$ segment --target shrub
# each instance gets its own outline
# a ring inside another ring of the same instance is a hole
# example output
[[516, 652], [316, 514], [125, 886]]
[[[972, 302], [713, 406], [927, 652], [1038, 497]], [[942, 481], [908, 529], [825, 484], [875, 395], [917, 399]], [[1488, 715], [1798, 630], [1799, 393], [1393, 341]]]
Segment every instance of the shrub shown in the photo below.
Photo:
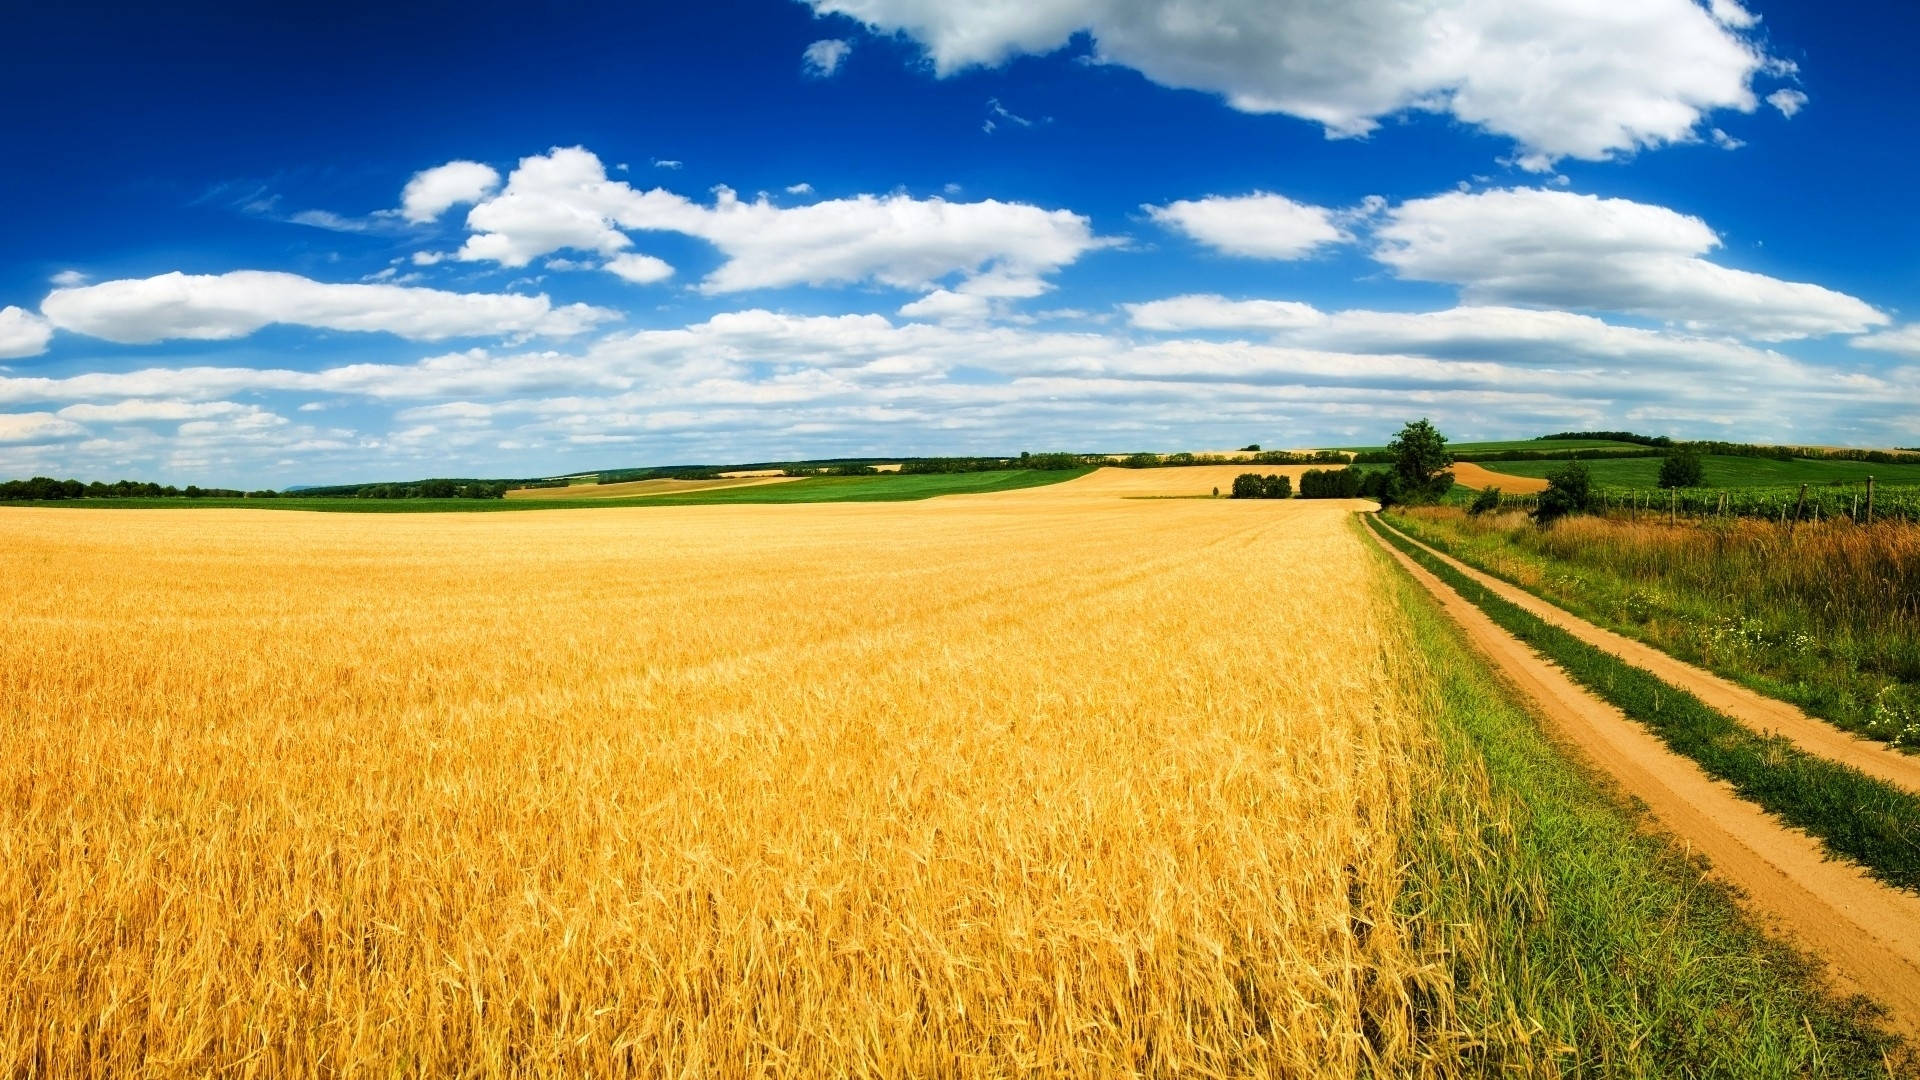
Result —
[[1292, 488], [1291, 481], [1288, 476], [1275, 474], [1265, 477], [1263, 486], [1264, 490], [1263, 497], [1270, 499], [1286, 499], [1292, 497]]
[[1491, 511], [1498, 510], [1501, 504], [1501, 494], [1498, 488], [1492, 485], [1488, 485], [1477, 493], [1469, 507], [1469, 514], [1476, 516]]
[[1331, 470], [1311, 469], [1302, 474], [1299, 494], [1301, 498], [1354, 498], [1360, 496], [1362, 483], [1362, 473], [1350, 468]]
[[1576, 461], [1548, 475], [1548, 489], [1540, 494], [1533, 518], [1543, 525], [1575, 512], [1583, 512], [1589, 508], [1592, 498], [1590, 473], [1586, 465]]
[[1682, 447], [1676, 449], [1664, 458], [1659, 471], [1658, 486], [1665, 489], [1701, 487], [1704, 483], [1703, 459], [1698, 451], [1689, 447]]

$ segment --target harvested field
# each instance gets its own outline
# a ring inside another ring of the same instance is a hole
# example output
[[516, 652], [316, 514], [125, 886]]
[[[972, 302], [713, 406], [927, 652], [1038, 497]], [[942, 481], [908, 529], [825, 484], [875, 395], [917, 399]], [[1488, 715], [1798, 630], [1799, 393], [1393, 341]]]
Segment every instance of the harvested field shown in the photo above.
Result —
[[799, 478], [775, 473], [728, 477], [710, 480], [657, 479], [606, 484], [576, 484], [561, 488], [527, 488], [508, 491], [504, 497], [511, 499], [555, 500], [616, 498], [684, 494], [779, 483]]
[[1457, 483], [1479, 490], [1491, 486], [1504, 493], [1515, 494], [1532, 494], [1546, 490], [1548, 483], [1543, 477], [1523, 476], [1494, 471], [1479, 464], [1456, 461], [1451, 467]]
[[1229, 492], [1235, 477], [1248, 472], [1264, 475], [1283, 475], [1291, 478], [1297, 487], [1300, 475], [1314, 466], [1234, 465], [1202, 465], [1140, 469], [1107, 467], [1059, 486], [1056, 493], [1061, 496], [1142, 497], [1207, 496], [1217, 487], [1223, 497]]

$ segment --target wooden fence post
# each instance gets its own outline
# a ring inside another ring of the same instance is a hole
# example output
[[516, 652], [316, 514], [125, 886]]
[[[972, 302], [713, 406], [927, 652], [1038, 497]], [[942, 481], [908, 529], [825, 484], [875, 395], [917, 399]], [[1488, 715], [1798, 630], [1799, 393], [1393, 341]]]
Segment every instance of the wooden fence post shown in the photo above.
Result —
[[1677, 524], [1677, 488], [1669, 489], [1670, 493], [1670, 506], [1669, 521], [1670, 527]]
[[1866, 479], [1866, 522], [1871, 525], [1874, 512], [1874, 477], [1870, 475]]
[[1804, 513], [1806, 501], [1808, 485], [1803, 482], [1800, 486], [1798, 501], [1794, 514], [1794, 525], [1796, 528]]

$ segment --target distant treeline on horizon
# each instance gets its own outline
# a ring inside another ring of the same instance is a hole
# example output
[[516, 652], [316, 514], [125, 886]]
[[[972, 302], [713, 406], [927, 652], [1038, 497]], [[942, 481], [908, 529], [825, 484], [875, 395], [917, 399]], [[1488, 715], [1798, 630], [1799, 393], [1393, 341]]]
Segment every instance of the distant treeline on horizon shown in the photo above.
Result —
[[[1180, 453], [1089, 454], [1061, 452], [1023, 452], [1017, 456], [847, 458], [718, 466], [666, 466], [608, 470], [557, 477], [518, 479], [442, 478], [410, 481], [306, 487], [284, 491], [186, 487], [128, 480], [106, 483], [44, 477], [0, 482], [0, 502], [177, 498], [195, 499], [348, 498], [371, 499], [501, 499], [507, 491], [565, 487], [586, 476], [602, 484], [654, 479], [702, 480], [744, 470], [777, 469], [791, 476], [843, 476], [875, 474], [881, 464], [899, 464], [900, 475], [925, 475], [1024, 469], [1053, 471], [1101, 467], [1156, 468], [1208, 465], [1310, 465], [1391, 463], [1395, 457], [1385, 450], [1260, 451], [1256, 443], [1235, 455]], [[1538, 436], [1534, 442], [1608, 442], [1628, 445], [1598, 447], [1480, 450], [1469, 448], [1452, 451], [1455, 460], [1465, 462], [1610, 459], [1662, 456], [1682, 448], [1706, 455], [1760, 458], [1847, 461], [1900, 465], [1920, 464], [1920, 447], [1883, 450], [1736, 443], [1711, 440], [1688, 441], [1624, 431], [1581, 431]]]

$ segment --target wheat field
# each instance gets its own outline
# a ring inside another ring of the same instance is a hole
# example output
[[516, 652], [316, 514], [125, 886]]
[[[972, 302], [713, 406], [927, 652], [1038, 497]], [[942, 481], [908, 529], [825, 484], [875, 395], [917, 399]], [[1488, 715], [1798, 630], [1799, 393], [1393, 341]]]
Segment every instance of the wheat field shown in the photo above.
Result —
[[1391, 675], [1401, 649], [1343, 504], [1100, 499], [1072, 486], [925, 502], [428, 515], [22, 509], [0, 517], [0, 1076], [41, 1076], [1314, 1076], [1425, 1072], [1434, 1057], [1411, 1002], [1442, 1015], [1448, 975], [1396, 914], [1404, 810], [1426, 737]]

